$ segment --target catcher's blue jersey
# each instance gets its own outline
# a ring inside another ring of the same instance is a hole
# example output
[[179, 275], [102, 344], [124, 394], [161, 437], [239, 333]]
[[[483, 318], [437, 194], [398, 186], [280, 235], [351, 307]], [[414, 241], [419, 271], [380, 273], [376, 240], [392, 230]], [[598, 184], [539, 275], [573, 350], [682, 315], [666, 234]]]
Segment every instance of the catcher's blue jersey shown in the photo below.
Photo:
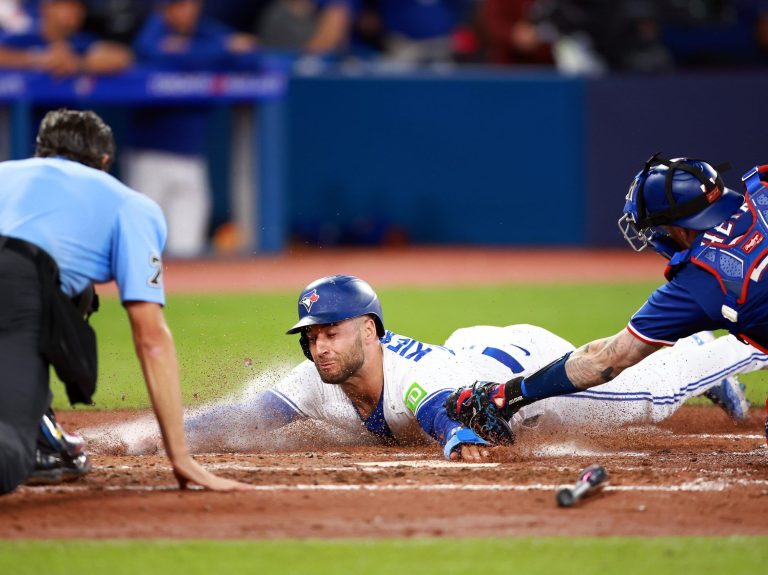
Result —
[[[761, 273], [753, 274], [754, 279], [746, 278], [747, 288], [744, 292], [744, 300], [737, 305], [729, 301], [721, 285], [720, 273], [694, 264], [686, 255], [675, 271], [671, 281], [656, 290], [629, 322], [628, 329], [639, 338], [648, 342], [670, 345], [679, 339], [700, 331], [725, 329], [764, 350], [768, 349], [768, 283]], [[699, 252], [707, 234], [703, 234], [687, 254]], [[762, 272], [759, 266], [755, 270]]]
[[646, 303], [631, 319], [628, 329], [642, 340], [669, 345], [678, 339], [702, 330], [725, 329], [764, 351], [768, 350], [768, 283], [764, 274], [768, 260], [768, 166], [756, 166], [742, 177], [746, 189], [745, 202], [731, 217], [714, 227], [699, 234], [689, 249], [674, 254], [666, 273], [669, 283], [655, 291]]
[[727, 327], [720, 310], [723, 296], [717, 281], [711, 274], [690, 264], [679, 271], [673, 279], [653, 292], [646, 302], [632, 317], [627, 328], [641, 340], [664, 345], [672, 345], [679, 339], [700, 331], [708, 331]]
[[0, 163], [0, 234], [24, 240], [37, 245], [53, 257], [60, 269], [62, 289], [69, 295], [76, 295], [90, 284], [116, 280], [122, 301], [143, 301], [164, 304], [161, 254], [166, 238], [165, 220], [159, 206], [145, 196], [127, 187], [109, 174], [63, 158], [33, 158]]

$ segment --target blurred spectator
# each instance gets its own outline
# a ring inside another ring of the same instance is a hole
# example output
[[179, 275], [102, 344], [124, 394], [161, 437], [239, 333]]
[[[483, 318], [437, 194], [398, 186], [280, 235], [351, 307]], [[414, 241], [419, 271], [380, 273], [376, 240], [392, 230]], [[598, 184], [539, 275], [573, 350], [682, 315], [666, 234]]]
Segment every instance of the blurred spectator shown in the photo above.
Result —
[[272, 0], [264, 9], [257, 24], [256, 33], [263, 47], [317, 54], [335, 53], [344, 50], [348, 46], [355, 7], [355, 0]]
[[16, 34], [28, 32], [33, 27], [33, 21], [29, 12], [25, 9], [23, 0], [0, 0], [0, 30]]
[[101, 38], [118, 42], [127, 45], [131, 45], [135, 37], [152, 8], [153, 0], [84, 0], [87, 8], [87, 17], [85, 23], [85, 30], [93, 33]]
[[213, 0], [204, 2], [203, 9], [203, 15], [226, 25], [235, 30], [242, 32], [253, 32], [266, 6], [270, 4], [271, 0]]
[[212, 19], [202, 16], [202, 0], [155, 0], [156, 8], [146, 21], [134, 43], [134, 48], [140, 61], [154, 67], [173, 70], [186, 69], [190, 70], [215, 69], [230, 62], [232, 55], [252, 52], [256, 46], [256, 41], [253, 35], [237, 32]]
[[384, 44], [381, 27], [381, 21], [379, 8], [380, 0], [360, 0], [354, 19], [352, 26], [352, 44], [354, 52], [364, 57], [380, 54], [384, 52]]
[[765, 0], [669, 0], [668, 15], [668, 23], [664, 31], [664, 38], [679, 66], [691, 68], [716, 67], [726, 68], [753, 66], [761, 63], [768, 38], [761, 38], [761, 14], [764, 19], [768, 6]]
[[58, 76], [66, 76], [81, 73], [110, 73], [122, 71], [133, 63], [132, 51], [117, 43], [100, 40], [95, 36], [81, 31], [86, 14], [86, 7], [81, 0], [40, 0], [38, 18], [29, 30], [17, 32], [6, 31], [0, 35], [0, 67], [45, 71]]
[[609, 71], [664, 72], [673, 69], [673, 59], [661, 39], [661, 21], [664, 2], [657, 0], [538, 0], [530, 15], [538, 22], [542, 37], [551, 39], [554, 58], [559, 71], [568, 74], [601, 74]]
[[387, 57], [393, 60], [406, 63], [435, 63], [452, 61], [454, 53], [453, 36], [473, 7], [473, 0], [380, 0], [381, 21]]
[[758, 52], [759, 63], [763, 65], [768, 64], [768, 0], [758, 0], [756, 8], [755, 36]]
[[537, 0], [484, 0], [481, 9], [481, 23], [486, 35], [487, 51], [487, 59], [493, 63], [509, 65], [554, 65], [550, 43], [542, 38], [537, 24], [531, 19], [530, 11]]
[[581, 74], [600, 74], [609, 71], [660, 72], [672, 70], [673, 59], [661, 39], [660, 14], [660, 2], [656, 0], [538, 0], [532, 15], [540, 25], [540, 30], [550, 30], [543, 37], [551, 37], [553, 44], [553, 54], [558, 70], [564, 73]]
[[[128, 185], [148, 195], [162, 207], [168, 223], [167, 253], [171, 256], [190, 257], [199, 255], [206, 249], [211, 200], [206, 152], [206, 142], [211, 106], [196, 105], [142, 108], [136, 111], [129, 140], [131, 149], [126, 155], [124, 169]], [[252, 36], [240, 33], [201, 15], [202, 0], [165, 0], [159, 2], [137, 37], [134, 47], [140, 63], [157, 69], [190, 71], [201, 70], [219, 70], [227, 67], [230, 56], [254, 51], [255, 40]]]

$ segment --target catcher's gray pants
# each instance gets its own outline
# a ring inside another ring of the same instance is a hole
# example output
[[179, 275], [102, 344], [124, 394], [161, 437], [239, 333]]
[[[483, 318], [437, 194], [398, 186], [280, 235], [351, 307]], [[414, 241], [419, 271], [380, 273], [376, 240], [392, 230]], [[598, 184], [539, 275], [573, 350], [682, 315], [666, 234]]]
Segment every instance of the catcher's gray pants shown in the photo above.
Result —
[[39, 346], [42, 306], [39, 281], [35, 263], [24, 256], [6, 248], [0, 248], [0, 494], [8, 493], [24, 482], [34, 467], [38, 423], [48, 406], [49, 396], [49, 366], [39, 353]]

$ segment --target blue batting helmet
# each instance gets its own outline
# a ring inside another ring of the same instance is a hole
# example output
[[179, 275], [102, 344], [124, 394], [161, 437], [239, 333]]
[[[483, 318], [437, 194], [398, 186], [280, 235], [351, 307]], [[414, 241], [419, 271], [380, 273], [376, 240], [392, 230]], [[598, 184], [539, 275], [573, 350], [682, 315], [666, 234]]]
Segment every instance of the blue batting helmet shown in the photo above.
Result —
[[301, 293], [298, 300], [298, 313], [299, 321], [288, 330], [287, 334], [301, 333], [300, 343], [305, 356], [311, 359], [305, 328], [312, 325], [326, 325], [369, 314], [375, 322], [378, 336], [383, 337], [384, 331], [382, 307], [377, 295], [368, 283], [354, 276], [346, 275], [335, 275], [321, 278], [309, 284]]
[[667, 257], [679, 249], [660, 226], [671, 225], [698, 231], [703, 231], [713, 227], [729, 218], [742, 205], [744, 198], [741, 194], [726, 187], [718, 171], [726, 166], [715, 168], [701, 160], [682, 158], [666, 160], [656, 154], [647, 161], [645, 166], [635, 177], [627, 194], [623, 214], [618, 223], [624, 237], [635, 251], [642, 251], [649, 243], [658, 251]]

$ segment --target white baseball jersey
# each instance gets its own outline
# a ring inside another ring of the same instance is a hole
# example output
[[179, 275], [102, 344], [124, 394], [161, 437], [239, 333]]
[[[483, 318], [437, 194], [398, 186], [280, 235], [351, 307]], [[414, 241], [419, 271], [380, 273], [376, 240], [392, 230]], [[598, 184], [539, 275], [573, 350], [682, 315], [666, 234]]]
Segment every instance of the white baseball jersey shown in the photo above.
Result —
[[[384, 384], [381, 406], [384, 419], [394, 439], [401, 443], [426, 438], [417, 418], [422, 407], [439, 392], [449, 392], [461, 386], [469, 385], [478, 380], [504, 382], [517, 375], [529, 374], [573, 349], [571, 344], [544, 329], [527, 324], [507, 327], [480, 326], [458, 330], [450, 337], [445, 346], [427, 344], [387, 331], [381, 342], [383, 352]], [[270, 391], [276, 395], [302, 416], [325, 421], [346, 429], [359, 430], [361, 419], [350, 400], [339, 386], [322, 382], [314, 364], [308, 359], [293, 370]]]

